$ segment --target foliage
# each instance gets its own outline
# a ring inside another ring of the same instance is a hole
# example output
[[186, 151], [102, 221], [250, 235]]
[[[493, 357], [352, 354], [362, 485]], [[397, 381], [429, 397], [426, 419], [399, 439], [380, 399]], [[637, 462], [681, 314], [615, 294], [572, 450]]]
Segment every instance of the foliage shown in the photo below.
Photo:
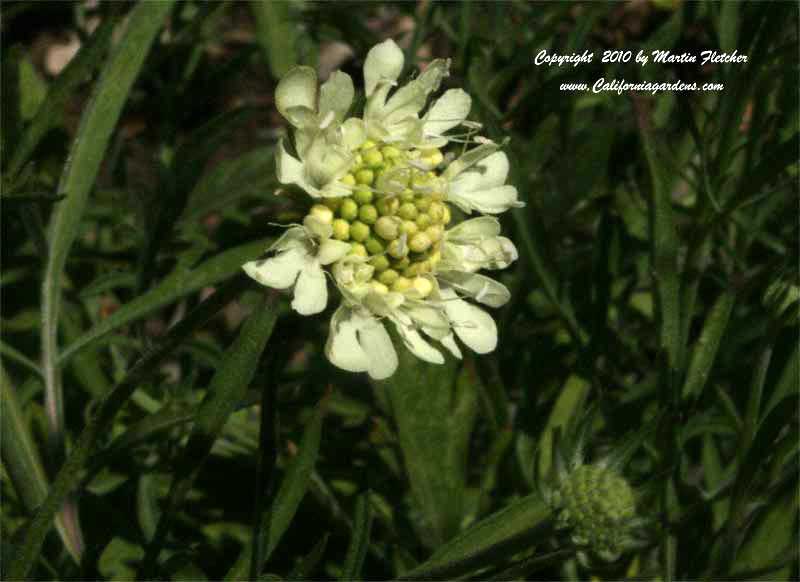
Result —
[[[798, 12], [792, 3], [435, 3], [184, 2], [9, 4], [3, 6], [2, 200], [2, 569], [5, 578], [146, 579], [620, 579], [795, 579], [798, 505], [798, 295]], [[326, 317], [298, 318], [284, 295], [263, 291], [239, 270], [307, 211], [299, 196], [279, 196], [272, 151], [283, 131], [271, 104], [276, 80], [296, 63], [358, 71], [367, 49], [390, 34], [407, 50], [405, 62], [452, 57], [453, 85], [466, 88], [487, 137], [507, 144], [514, 184], [528, 204], [503, 219], [520, 252], [518, 263], [502, 275], [513, 300], [497, 313], [500, 343], [494, 353], [434, 367], [401, 353], [400, 372], [380, 383], [333, 368], [324, 357]], [[560, 526], [546, 493], [565, 464], [611, 464], [633, 489], [641, 540], [613, 561], [603, 560]], [[734, 51], [748, 55], [748, 62], [712, 65], [601, 63], [600, 55], [608, 50]], [[723, 91], [629, 93], [560, 91], [562, 83], [589, 83], [599, 78], [724, 83]], [[532, 59], [543, 48], [552, 53], [595, 52], [592, 63], [561, 67], [535, 66]], [[65, 69], [48, 72], [45, 54], [64, 37], [81, 46]]]

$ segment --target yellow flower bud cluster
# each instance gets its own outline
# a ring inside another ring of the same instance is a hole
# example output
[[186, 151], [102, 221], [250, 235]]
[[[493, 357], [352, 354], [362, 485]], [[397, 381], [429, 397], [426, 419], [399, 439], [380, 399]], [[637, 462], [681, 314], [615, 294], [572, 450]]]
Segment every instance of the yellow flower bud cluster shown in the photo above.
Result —
[[349, 197], [325, 199], [324, 204], [313, 205], [310, 214], [332, 226], [334, 238], [351, 243], [351, 254], [368, 258], [374, 269], [373, 288], [378, 292], [396, 291], [423, 298], [432, 293], [433, 285], [430, 277], [441, 257], [441, 247], [445, 228], [451, 222], [451, 212], [444, 200], [443, 183], [435, 169], [444, 161], [439, 149], [421, 150], [417, 149], [405, 150], [368, 140], [363, 143], [355, 156], [354, 165], [339, 181], [353, 193]]

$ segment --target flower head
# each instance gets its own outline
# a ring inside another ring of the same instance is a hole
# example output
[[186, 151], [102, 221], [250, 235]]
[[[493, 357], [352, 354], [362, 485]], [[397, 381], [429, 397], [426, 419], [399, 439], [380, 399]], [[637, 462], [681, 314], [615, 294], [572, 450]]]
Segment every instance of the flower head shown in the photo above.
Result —
[[[506, 184], [510, 163], [498, 144], [474, 135], [478, 124], [466, 120], [472, 101], [462, 89], [449, 89], [429, 105], [429, 99], [449, 73], [449, 61], [435, 60], [406, 85], [397, 85], [404, 65], [403, 52], [389, 39], [369, 50], [364, 66], [365, 105], [362, 113], [353, 115], [354, 85], [348, 74], [336, 72], [320, 87], [313, 69], [298, 66], [283, 77], [276, 90], [276, 105], [293, 129], [293, 143], [279, 142], [276, 172], [281, 183], [296, 185], [319, 203], [313, 205], [302, 226], [294, 226], [269, 249], [271, 257], [245, 264], [245, 272], [264, 285], [284, 289], [294, 286], [293, 308], [303, 315], [321, 312], [327, 303], [327, 271], [339, 291], [342, 303], [333, 315], [326, 353], [331, 362], [344, 370], [368, 372], [373, 378], [387, 378], [397, 368], [397, 356], [386, 326], [393, 327], [407, 349], [426, 362], [443, 363], [442, 348], [461, 358], [457, 339], [478, 353], [491, 352], [497, 344], [497, 329], [491, 316], [475, 303], [499, 308], [511, 297], [506, 287], [478, 271], [505, 268], [517, 258], [517, 251], [510, 239], [500, 236], [500, 222], [488, 215], [457, 223], [461, 213], [498, 214], [520, 204], [515, 187]], [[457, 145], [458, 155], [446, 153], [450, 145]]]

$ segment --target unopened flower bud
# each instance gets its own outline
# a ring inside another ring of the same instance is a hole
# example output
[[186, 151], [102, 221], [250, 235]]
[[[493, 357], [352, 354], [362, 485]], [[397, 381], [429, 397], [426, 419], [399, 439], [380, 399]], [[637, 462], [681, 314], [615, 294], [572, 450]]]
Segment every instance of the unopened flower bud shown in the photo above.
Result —
[[431, 202], [428, 212], [429, 215], [434, 222], [441, 222], [444, 215], [444, 205], [440, 202]]
[[408, 254], [409, 250], [409, 246], [406, 242], [405, 237], [401, 237], [391, 241], [387, 247], [387, 251], [389, 255], [397, 259], [402, 259]]
[[352, 173], [348, 173], [340, 179], [341, 183], [347, 186], [353, 186], [356, 184], [356, 180]]
[[358, 215], [358, 204], [354, 200], [350, 198], [345, 198], [342, 202], [339, 208], [339, 213], [342, 218], [348, 221], [354, 220]]
[[374, 227], [377, 234], [382, 238], [386, 240], [395, 240], [399, 235], [399, 220], [389, 216], [383, 216], [378, 218]]
[[374, 236], [370, 236], [364, 243], [366, 247], [370, 254], [374, 255], [378, 255], [384, 252], [385, 248], [383, 242]]
[[372, 201], [374, 196], [372, 191], [368, 187], [360, 186], [356, 188], [353, 194], [353, 199], [359, 204], [368, 204]]
[[424, 298], [428, 296], [433, 290], [433, 285], [430, 280], [426, 277], [417, 276], [413, 279], [412, 284], [413, 289], [419, 297]]
[[398, 215], [405, 220], [413, 220], [417, 217], [418, 213], [416, 206], [413, 203], [408, 202], [401, 204], [398, 210]]
[[381, 215], [386, 216], [392, 216], [397, 213], [400, 203], [397, 197], [392, 196], [383, 198], [377, 201], [376, 207]]
[[400, 226], [400, 232], [409, 236], [409, 237], [413, 235], [419, 231], [419, 229], [415, 221], [408, 220], [404, 220]]
[[376, 271], [384, 271], [388, 269], [390, 264], [388, 259], [384, 255], [375, 255], [370, 258], [370, 263]]
[[376, 208], [372, 205], [367, 204], [360, 207], [359, 212], [359, 219], [363, 222], [367, 224], [374, 224], [378, 217], [378, 213]]
[[424, 229], [431, 225], [432, 221], [429, 215], [424, 213], [419, 215], [416, 219], [416, 223], [420, 229]]
[[401, 202], [414, 202], [415, 196], [414, 191], [410, 189], [406, 189], [400, 194], [400, 198]]
[[401, 293], [409, 290], [412, 285], [412, 281], [408, 278], [400, 276], [396, 279], [392, 285], [392, 290]]
[[441, 240], [443, 232], [443, 227], [438, 224], [434, 224], [426, 228], [425, 232], [429, 237], [434, 244], [440, 240]]
[[363, 242], [369, 237], [370, 233], [370, 228], [364, 223], [360, 221], [355, 221], [351, 223], [350, 230], [350, 238], [358, 242]]
[[431, 201], [430, 197], [426, 196], [418, 196], [414, 202], [415, 205], [419, 212], [425, 212], [429, 209], [431, 205]]
[[351, 243], [351, 249], [349, 253], [350, 255], [354, 255], [366, 258], [368, 255], [367, 251], [364, 245], [355, 241], [354, 243]]
[[387, 269], [382, 271], [378, 277], [378, 280], [382, 283], [388, 286], [392, 286], [394, 282], [398, 279], [399, 275], [397, 271], [393, 269]]
[[378, 281], [373, 280], [370, 283], [372, 290], [377, 293], [382, 295], [387, 294], [389, 290], [388, 286]]
[[341, 204], [342, 199], [338, 197], [330, 197], [322, 199], [324, 200], [321, 202], [335, 213], [338, 209]]
[[325, 205], [321, 204], [314, 204], [310, 210], [309, 215], [315, 218], [321, 222], [328, 225], [332, 224], [333, 220], [333, 211]]
[[376, 167], [382, 164], [383, 160], [383, 156], [379, 150], [375, 148], [373, 148], [366, 151], [362, 154], [365, 164], [371, 167]]
[[350, 224], [346, 221], [340, 218], [333, 220], [332, 226], [333, 228], [333, 236], [337, 239], [343, 241], [347, 241], [349, 238]]
[[398, 148], [391, 146], [386, 146], [381, 149], [382, 156], [387, 159], [392, 159], [400, 157], [402, 153]]
[[412, 236], [408, 246], [415, 252], [423, 252], [427, 250], [432, 245], [432, 241], [429, 235], [424, 232], [419, 232]]
[[374, 172], [369, 169], [362, 169], [357, 171], [355, 175], [355, 179], [358, 184], [367, 185], [372, 185], [374, 178]]

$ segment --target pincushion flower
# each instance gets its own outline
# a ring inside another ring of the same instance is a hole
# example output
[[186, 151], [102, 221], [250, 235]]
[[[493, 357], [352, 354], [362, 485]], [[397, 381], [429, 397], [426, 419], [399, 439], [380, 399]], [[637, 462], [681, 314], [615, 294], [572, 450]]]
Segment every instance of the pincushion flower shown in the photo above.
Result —
[[404, 66], [403, 52], [389, 39], [370, 50], [364, 64], [365, 105], [362, 112], [352, 111], [355, 93], [351, 77], [337, 71], [320, 87], [314, 70], [298, 66], [283, 77], [276, 90], [276, 106], [292, 127], [292, 141], [280, 141], [277, 152], [277, 176], [282, 183], [296, 185], [315, 201], [302, 226], [294, 226], [269, 249], [269, 257], [246, 264], [245, 271], [262, 284], [281, 289], [294, 288], [293, 309], [306, 316], [324, 310], [328, 299], [326, 272], [342, 300], [332, 317], [325, 353], [333, 364], [348, 371], [368, 373], [373, 378], [386, 378], [395, 372], [399, 361], [389, 331], [394, 329], [405, 347], [423, 361], [442, 364], [445, 350], [461, 358], [459, 341], [477, 353], [488, 353], [497, 346], [497, 328], [490, 314], [477, 304], [499, 308], [511, 298], [504, 285], [478, 272], [508, 267], [519, 256], [512, 241], [500, 235], [500, 222], [492, 216], [480, 216], [457, 223], [462, 214], [497, 214], [521, 205], [516, 188], [506, 183], [510, 163], [498, 144], [475, 134], [480, 124], [467, 120], [472, 102], [467, 92], [453, 88], [432, 99], [449, 72], [449, 60], [433, 60], [421, 74], [401, 87], [398, 82]]

